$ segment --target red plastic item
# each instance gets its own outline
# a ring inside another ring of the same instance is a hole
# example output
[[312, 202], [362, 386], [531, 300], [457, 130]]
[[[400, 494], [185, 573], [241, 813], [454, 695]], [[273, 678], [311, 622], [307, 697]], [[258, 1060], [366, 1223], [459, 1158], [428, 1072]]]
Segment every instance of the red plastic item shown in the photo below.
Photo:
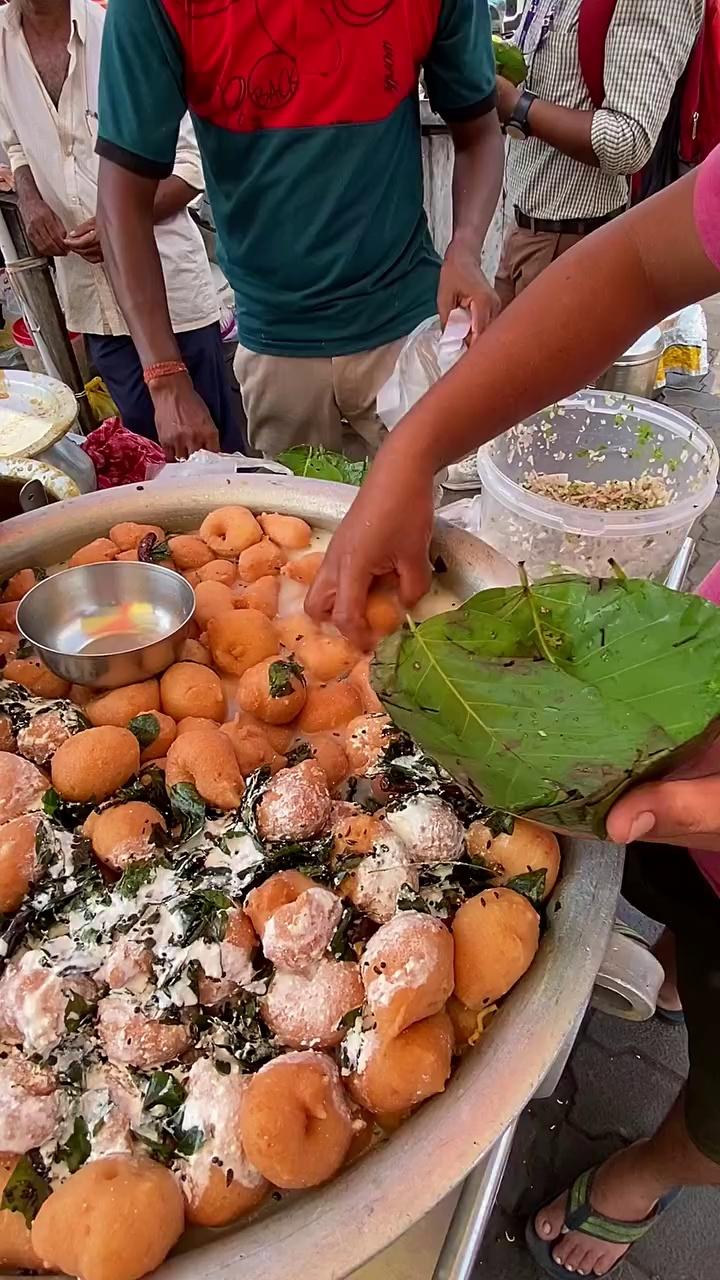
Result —
[[164, 451], [160, 445], [126, 429], [118, 417], [107, 420], [87, 437], [82, 447], [95, 466], [99, 490], [126, 484], [145, 481], [148, 475], [148, 467], [156, 468], [166, 462]]
[[[35, 346], [34, 340], [31, 333], [28, 329], [24, 319], [21, 317], [12, 323], [11, 330], [13, 340], [18, 347], [30, 348]], [[77, 340], [80, 335], [72, 331], [68, 331], [67, 335], [71, 341]]]

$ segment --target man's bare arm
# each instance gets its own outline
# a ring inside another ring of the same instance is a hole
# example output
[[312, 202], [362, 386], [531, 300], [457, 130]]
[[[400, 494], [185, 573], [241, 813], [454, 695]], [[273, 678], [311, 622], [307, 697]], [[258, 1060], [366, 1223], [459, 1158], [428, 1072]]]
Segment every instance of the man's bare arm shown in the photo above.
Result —
[[37, 253], [47, 257], [65, 257], [68, 251], [65, 241], [66, 230], [60, 219], [42, 198], [29, 165], [23, 165], [16, 169], [14, 176], [20, 211], [28, 237]]
[[153, 217], [156, 224], [161, 222], [171, 217], [184, 209], [201, 193], [182, 178], [174, 174], [159, 182], [155, 196], [153, 210]]
[[455, 151], [452, 190], [453, 218], [453, 236], [446, 252], [438, 290], [438, 310], [443, 326], [447, 321], [450, 311], [457, 306], [466, 306], [471, 312], [475, 338], [499, 312], [499, 300], [480, 268], [480, 257], [484, 241], [496, 208], [501, 189], [504, 161], [504, 146], [496, 111], [492, 110], [476, 120], [449, 124]]
[[[163, 272], [154, 234], [155, 208], [159, 184], [157, 180], [132, 173], [101, 156], [99, 169], [97, 221], [105, 264], [118, 301], [144, 368], [154, 364], [181, 359], [168, 308]], [[171, 457], [184, 457], [199, 448], [218, 450], [218, 434], [207, 407], [195, 391], [188, 374], [181, 373], [157, 379], [149, 388], [154, 403], [159, 441]]]
[[329, 618], [361, 643], [368, 641], [363, 608], [374, 578], [396, 572], [404, 602], [413, 603], [429, 585], [428, 550], [433, 519], [433, 477], [436, 472], [541, 408], [589, 383], [650, 325], [685, 305], [717, 291], [720, 276], [703, 251], [693, 217], [693, 195], [696, 178], [694, 174], [585, 239], [543, 272], [486, 331], [470, 351], [407, 415], [386, 440], [354, 504], [333, 539], [320, 572], [307, 598], [312, 616]]

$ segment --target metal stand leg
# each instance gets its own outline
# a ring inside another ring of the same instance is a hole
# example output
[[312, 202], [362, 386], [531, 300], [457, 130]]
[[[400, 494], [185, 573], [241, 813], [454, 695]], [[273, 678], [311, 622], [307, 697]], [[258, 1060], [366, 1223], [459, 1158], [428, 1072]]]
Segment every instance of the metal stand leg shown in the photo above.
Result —
[[29, 246], [14, 198], [9, 195], [0, 200], [0, 246], [9, 278], [48, 374], [57, 378], [71, 388], [76, 395], [79, 424], [85, 434], [91, 432], [96, 424], [86, 393], [83, 379], [66, 328], [48, 261], [35, 256]]
[[433, 1280], [469, 1280], [475, 1262], [496, 1200], [511, 1150], [517, 1125], [517, 1119], [510, 1125], [485, 1159], [466, 1181], [433, 1275]]

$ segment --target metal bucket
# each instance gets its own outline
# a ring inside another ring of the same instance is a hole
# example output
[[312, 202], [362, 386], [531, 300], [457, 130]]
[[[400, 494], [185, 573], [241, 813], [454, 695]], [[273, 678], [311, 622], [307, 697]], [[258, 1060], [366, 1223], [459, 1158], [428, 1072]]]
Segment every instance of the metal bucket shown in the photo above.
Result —
[[[589, 998], [613, 924], [622, 867], [622, 852], [616, 846], [570, 839], [564, 843], [563, 876], [547, 908], [548, 927], [534, 965], [504, 1003], [480, 1045], [463, 1059], [443, 1095], [431, 1100], [388, 1140], [320, 1190], [287, 1198], [249, 1223], [218, 1232], [188, 1231], [179, 1249], [154, 1275], [159, 1280], [290, 1280], [313, 1275], [319, 1280], [341, 1280], [401, 1236], [462, 1182], [533, 1096], [578, 1023]], [[64, 559], [80, 544], [103, 534], [120, 519], [150, 522], [175, 530], [193, 530], [213, 507], [236, 502], [256, 510], [303, 516], [319, 527], [335, 528], [357, 492], [344, 486], [285, 477], [238, 477], [221, 481], [179, 478], [173, 485], [128, 486], [75, 499], [11, 520], [0, 529], [0, 576], [29, 564], [50, 566]], [[513, 580], [513, 568], [486, 544], [438, 519], [432, 551], [448, 565], [448, 587], [464, 595]]]
[[653, 397], [657, 380], [660, 362], [664, 352], [664, 340], [659, 328], [645, 335], [626, 353], [621, 357], [596, 381], [595, 385], [599, 389], [620, 393], [629, 397], [641, 397], [649, 399]]

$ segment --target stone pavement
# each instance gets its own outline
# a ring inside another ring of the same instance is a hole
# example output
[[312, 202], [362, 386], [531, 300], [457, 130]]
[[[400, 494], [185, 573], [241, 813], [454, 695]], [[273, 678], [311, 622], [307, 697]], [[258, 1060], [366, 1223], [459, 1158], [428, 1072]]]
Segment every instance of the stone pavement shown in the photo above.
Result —
[[[523, 1246], [527, 1214], [555, 1196], [581, 1171], [597, 1163], [622, 1146], [653, 1131], [679, 1092], [687, 1067], [685, 1030], [658, 1022], [633, 1024], [592, 1011], [587, 1017], [572, 1056], [553, 1098], [532, 1104], [521, 1121], [497, 1205], [474, 1274], [474, 1280], [538, 1280], [542, 1276]], [[720, 1275], [720, 1191], [695, 1190], [687, 1191], [652, 1232], [637, 1245], [615, 1275], [621, 1280], [717, 1280]], [[712, 367], [706, 378], [664, 392], [665, 402], [695, 418], [720, 443], [720, 295], [706, 304]], [[697, 546], [691, 572], [691, 583], [695, 586], [720, 557], [720, 498], [716, 500], [696, 530]], [[657, 928], [625, 906], [622, 914], [650, 939]]]

